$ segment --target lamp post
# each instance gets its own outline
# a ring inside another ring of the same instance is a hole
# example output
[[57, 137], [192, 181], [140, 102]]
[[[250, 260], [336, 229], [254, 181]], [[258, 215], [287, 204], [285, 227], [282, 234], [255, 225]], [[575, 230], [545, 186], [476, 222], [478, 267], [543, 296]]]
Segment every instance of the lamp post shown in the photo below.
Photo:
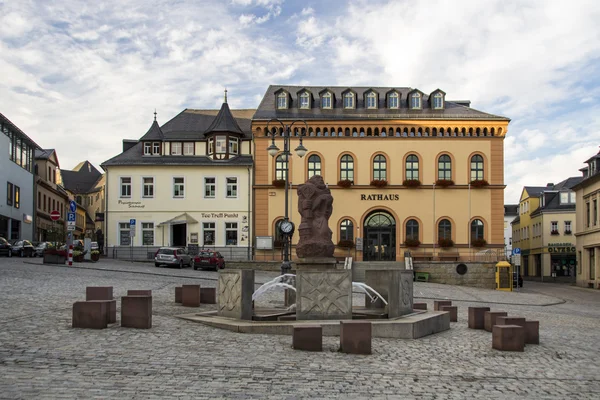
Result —
[[269, 125], [273, 122], [277, 123], [282, 126], [283, 150], [280, 155], [285, 163], [285, 196], [284, 221], [275, 229], [280, 229], [283, 237], [283, 261], [281, 267], [281, 275], [287, 274], [291, 269], [290, 257], [291, 249], [291, 241], [294, 231], [294, 225], [289, 219], [289, 204], [288, 200], [289, 180], [289, 160], [291, 156], [291, 137], [292, 127], [297, 123], [303, 123], [305, 126], [305, 132], [300, 131], [300, 143], [294, 150], [297, 155], [301, 158], [309, 151], [303, 145], [303, 138], [308, 131], [308, 124], [303, 120], [296, 120], [286, 125], [278, 119], [270, 119], [267, 124], [266, 129], [269, 133], [271, 137], [271, 144], [267, 149], [268, 153], [275, 158], [280, 153], [280, 149], [276, 146], [275, 141], [278, 129], [269, 130]]

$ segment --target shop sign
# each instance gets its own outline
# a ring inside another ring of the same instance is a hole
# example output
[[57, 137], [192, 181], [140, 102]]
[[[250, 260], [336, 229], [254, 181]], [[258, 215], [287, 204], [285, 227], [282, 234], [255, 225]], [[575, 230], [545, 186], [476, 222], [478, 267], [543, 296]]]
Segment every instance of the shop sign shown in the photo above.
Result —
[[238, 218], [238, 213], [229, 213], [221, 212], [219, 213], [201, 213], [201, 217], [204, 218]]
[[576, 247], [574, 247], [572, 243], [549, 243], [548, 246], [548, 252], [551, 253], [575, 253], [576, 251]]
[[126, 201], [118, 200], [118, 204], [121, 205], [125, 205], [129, 207], [127, 208], [145, 208], [145, 204], [141, 204], [143, 203], [140, 201]]
[[361, 200], [364, 201], [399, 201], [399, 195], [397, 194], [361, 194]]

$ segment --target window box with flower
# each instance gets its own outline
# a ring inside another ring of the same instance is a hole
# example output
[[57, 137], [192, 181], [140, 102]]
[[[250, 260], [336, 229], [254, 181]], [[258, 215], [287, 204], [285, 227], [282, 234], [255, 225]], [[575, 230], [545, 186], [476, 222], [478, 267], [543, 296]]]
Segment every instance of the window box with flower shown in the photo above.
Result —
[[572, 233], [572, 231], [570, 230], [565, 230], [564, 234], [567, 235], [571, 235]]
[[415, 188], [413, 187], [419, 187], [421, 184], [420, 180], [416, 179], [407, 179], [403, 181], [403, 186]]
[[404, 245], [408, 247], [418, 247], [421, 243], [418, 239], [414, 239], [408, 238], [404, 240]]
[[484, 239], [481, 238], [477, 239], [472, 239], [471, 244], [473, 247], [477, 247], [479, 248], [484, 247], [487, 245], [487, 241]]
[[439, 179], [434, 183], [438, 186], [443, 187], [448, 187], [454, 185], [454, 181], [449, 179]]
[[470, 183], [471, 187], [474, 188], [480, 188], [489, 186], [489, 184], [486, 180], [482, 179], [478, 179], [476, 180], [472, 180]]
[[375, 179], [371, 181], [370, 185], [376, 187], [383, 187], [387, 186], [388, 183], [387, 180], [379, 179]]
[[438, 241], [438, 243], [439, 247], [444, 248], [449, 248], [454, 246], [454, 242], [450, 239], [440, 238]]
[[552, 235], [559, 235], [559, 231], [557, 230], [553, 230], [549, 233]]
[[353, 248], [354, 246], [354, 242], [351, 240], [340, 240], [337, 245], [338, 247], [343, 248]]
[[352, 186], [354, 182], [352, 180], [344, 179], [339, 181], [338, 181], [337, 185], [341, 187], [346, 188]]

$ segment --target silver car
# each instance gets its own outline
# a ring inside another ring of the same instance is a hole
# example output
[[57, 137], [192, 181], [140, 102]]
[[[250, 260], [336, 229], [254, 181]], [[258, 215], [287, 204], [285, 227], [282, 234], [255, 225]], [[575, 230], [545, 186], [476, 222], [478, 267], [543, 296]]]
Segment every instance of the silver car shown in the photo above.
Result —
[[170, 266], [176, 266], [181, 269], [185, 266], [193, 267], [193, 258], [188, 254], [186, 250], [182, 248], [172, 247], [161, 247], [155, 255], [155, 266], [160, 267], [161, 265]]

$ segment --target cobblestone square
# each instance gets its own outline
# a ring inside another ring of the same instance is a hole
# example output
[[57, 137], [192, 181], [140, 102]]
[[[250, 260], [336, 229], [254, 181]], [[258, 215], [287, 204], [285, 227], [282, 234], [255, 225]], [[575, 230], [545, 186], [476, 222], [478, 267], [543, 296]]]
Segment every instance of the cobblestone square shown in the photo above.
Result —
[[[452, 323], [449, 331], [417, 340], [374, 339], [371, 357], [338, 353], [339, 338], [325, 337], [323, 353], [294, 351], [291, 347], [291, 337], [237, 334], [178, 319], [176, 315], [190, 312], [174, 302], [174, 286], [191, 283], [212, 287], [216, 285], [217, 272], [156, 268], [151, 264], [104, 261], [67, 267], [43, 265], [39, 259], [0, 258], [0, 399], [140, 398], [237, 398], [284, 399], [307, 398], [352, 398], [397, 399], [473, 398], [596, 399], [600, 390], [600, 349], [600, 291], [562, 285], [527, 282], [519, 293], [508, 293], [427, 283], [415, 283], [415, 300], [426, 302], [431, 310], [435, 299], [451, 299], [458, 308], [458, 323]], [[151, 289], [153, 293], [153, 328], [149, 330], [122, 329], [118, 323], [100, 331], [71, 329], [71, 309], [73, 301], [85, 299], [85, 287], [92, 285], [113, 286], [117, 300], [129, 289]], [[467, 306], [481, 306], [540, 321], [540, 345], [528, 345], [523, 353], [509, 353], [492, 350], [490, 333], [467, 329]], [[282, 303], [281, 292], [267, 295], [261, 302], [273, 305]], [[261, 284], [276, 274], [257, 271], [255, 280]], [[203, 305], [198, 310], [214, 310], [216, 305]]]

